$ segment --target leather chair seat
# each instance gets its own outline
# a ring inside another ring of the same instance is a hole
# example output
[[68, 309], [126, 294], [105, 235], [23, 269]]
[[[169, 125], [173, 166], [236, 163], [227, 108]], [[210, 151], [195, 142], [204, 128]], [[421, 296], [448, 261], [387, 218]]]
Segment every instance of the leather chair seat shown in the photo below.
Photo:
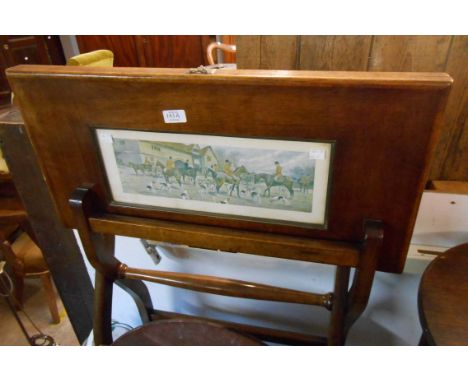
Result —
[[27, 234], [22, 233], [15, 241], [12, 245], [12, 249], [16, 256], [23, 264], [23, 273], [38, 273], [47, 272], [48, 268], [45, 262], [41, 251], [37, 245], [31, 240]]
[[113, 342], [112, 346], [259, 346], [264, 344], [253, 338], [248, 337], [227, 329], [220, 325], [199, 320], [189, 319], [166, 319], [148, 323], [126, 333]]

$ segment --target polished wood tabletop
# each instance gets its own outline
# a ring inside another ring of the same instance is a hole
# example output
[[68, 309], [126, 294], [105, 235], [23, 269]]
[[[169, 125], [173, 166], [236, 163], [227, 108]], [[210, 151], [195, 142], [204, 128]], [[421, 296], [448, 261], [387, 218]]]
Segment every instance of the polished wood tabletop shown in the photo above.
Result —
[[448, 250], [433, 260], [424, 273], [420, 284], [418, 300], [420, 320], [423, 328], [423, 334], [422, 343], [433, 345], [468, 345], [468, 242]]

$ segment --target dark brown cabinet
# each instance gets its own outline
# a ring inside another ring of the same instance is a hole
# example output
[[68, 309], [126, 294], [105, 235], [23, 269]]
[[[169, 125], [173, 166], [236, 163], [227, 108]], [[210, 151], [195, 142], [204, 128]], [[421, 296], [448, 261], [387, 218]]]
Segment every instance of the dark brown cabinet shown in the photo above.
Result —
[[8, 66], [6, 59], [2, 51], [0, 49], [0, 106], [5, 104], [9, 102], [10, 96], [10, 90], [8, 82], [6, 78], [5, 72], [5, 68], [9, 67]]
[[5, 76], [5, 69], [9, 67], [21, 64], [45, 64], [64, 65], [65, 59], [59, 37], [50, 35], [42, 36], [35, 36], [19, 35], [17, 36], [0, 36], [0, 104], [4, 104], [9, 102], [11, 91]]

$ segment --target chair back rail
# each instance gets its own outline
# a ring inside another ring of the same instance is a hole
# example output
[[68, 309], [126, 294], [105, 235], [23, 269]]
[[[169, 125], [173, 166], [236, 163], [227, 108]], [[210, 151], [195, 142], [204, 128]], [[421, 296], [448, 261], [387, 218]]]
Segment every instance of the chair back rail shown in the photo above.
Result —
[[332, 303], [332, 294], [319, 294], [300, 291], [266, 285], [247, 281], [235, 280], [204, 275], [199, 275], [132, 268], [128, 267], [123, 267], [119, 277], [148, 281], [180, 288], [219, 295], [263, 300], [287, 302], [312, 305], [319, 305], [331, 310]]
[[197, 248], [237, 253], [251, 254], [295, 260], [356, 267], [359, 263], [360, 243], [314, 239], [305, 237], [298, 238], [292, 236], [254, 232], [234, 229], [160, 220], [156, 219], [137, 218], [119, 215], [96, 213], [89, 217], [90, 228], [93, 232], [103, 234], [112, 234], [140, 238], [157, 241], [186, 245]]

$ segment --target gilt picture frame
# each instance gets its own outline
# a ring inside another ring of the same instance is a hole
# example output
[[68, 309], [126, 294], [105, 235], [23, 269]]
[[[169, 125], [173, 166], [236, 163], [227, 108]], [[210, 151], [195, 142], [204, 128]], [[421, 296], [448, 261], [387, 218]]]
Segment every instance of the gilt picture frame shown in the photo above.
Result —
[[335, 143], [331, 141], [307, 141], [249, 138], [213, 135], [155, 132], [103, 128], [95, 128], [96, 137], [113, 202], [146, 208], [244, 219], [268, 223], [325, 229], [327, 225], [327, 211], [331, 180], [332, 164]]

